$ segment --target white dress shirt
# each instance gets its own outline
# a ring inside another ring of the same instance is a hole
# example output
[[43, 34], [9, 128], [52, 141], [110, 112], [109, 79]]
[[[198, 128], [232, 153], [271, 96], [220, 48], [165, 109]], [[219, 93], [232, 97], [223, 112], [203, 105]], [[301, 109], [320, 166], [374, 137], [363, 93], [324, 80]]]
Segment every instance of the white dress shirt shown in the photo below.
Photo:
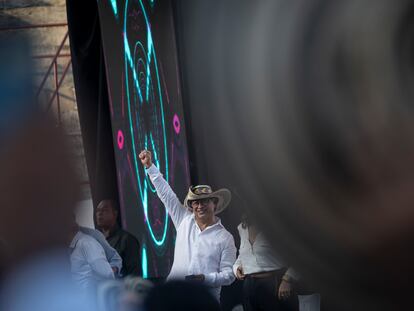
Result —
[[204, 274], [205, 278], [205, 284], [212, 288], [212, 292], [219, 300], [222, 285], [230, 285], [235, 279], [232, 268], [235, 261], [237, 252], [233, 237], [224, 227], [221, 223], [220, 219], [216, 217], [217, 222], [201, 231], [195, 220], [193, 213], [183, 206], [156, 166], [152, 165], [147, 172], [156, 190], [159, 197], [167, 209], [177, 232], [173, 265], [167, 280], [176, 279], [184, 279], [186, 275], [191, 275]]
[[[240, 238], [240, 244], [239, 255], [233, 267], [234, 274], [236, 275], [237, 268], [241, 266], [245, 275], [256, 273], [278, 270], [287, 267], [284, 263], [276, 257], [269, 243], [267, 242], [262, 233], [258, 234], [253, 244], [250, 243], [248, 228], [244, 228], [241, 224], [238, 227]], [[286, 273], [291, 277], [297, 279], [298, 277], [293, 269], [290, 267]]]
[[103, 248], [96, 239], [79, 231], [78, 232], [73, 239], [70, 246], [71, 252], [70, 256], [71, 266], [71, 270], [73, 278], [76, 283], [80, 284], [83, 289], [94, 289], [98, 282], [109, 279], [113, 279], [114, 275], [111, 267], [107, 259]]

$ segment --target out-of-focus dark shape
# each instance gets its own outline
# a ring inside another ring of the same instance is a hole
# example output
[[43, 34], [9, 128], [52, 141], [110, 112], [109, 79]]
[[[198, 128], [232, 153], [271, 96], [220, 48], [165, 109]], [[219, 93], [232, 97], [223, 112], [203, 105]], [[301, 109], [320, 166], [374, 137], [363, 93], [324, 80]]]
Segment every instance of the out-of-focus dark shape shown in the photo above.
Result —
[[0, 213], [0, 236], [10, 257], [10, 263], [16, 265], [27, 256], [41, 253], [45, 250], [61, 246], [66, 246], [66, 241], [70, 227], [70, 223], [78, 193], [76, 176], [73, 168], [67, 143], [62, 132], [54, 126], [54, 122], [49, 115], [41, 114], [34, 100], [32, 84], [32, 71], [30, 42], [24, 36], [11, 34], [1, 37], [0, 52], [0, 174]]
[[69, 158], [69, 154], [65, 145], [63, 136], [53, 125], [51, 120], [38, 116], [32, 116], [23, 126], [8, 134], [7, 147], [2, 149], [0, 153], [0, 187], [2, 195], [0, 197], [0, 235], [6, 245], [6, 249], [10, 257], [10, 265], [15, 265], [31, 256], [52, 249], [66, 246], [67, 238], [77, 196], [77, 184]]
[[128, 276], [122, 279], [106, 281], [99, 284], [97, 291], [97, 299], [98, 309], [101, 311], [137, 311], [144, 310], [144, 303], [145, 299], [154, 286], [151, 281], [142, 278], [140, 277]]
[[107, 280], [109, 281], [100, 282], [97, 287], [97, 294], [96, 292], [98, 310], [102, 311], [112, 311], [121, 310], [120, 301], [120, 297], [123, 293], [123, 283], [119, 280]]
[[144, 309], [148, 311], [164, 311], [173, 310], [190, 311], [194, 310], [205, 311], [221, 310], [218, 302], [208, 289], [202, 285], [190, 282], [176, 281], [172, 281], [160, 286], [156, 287], [149, 293], [144, 305]]
[[0, 237], [1, 243], [0, 290], [0, 309], [17, 311], [74, 310], [93, 310], [93, 301], [86, 295], [79, 291], [72, 285], [67, 250], [67, 238], [71, 228], [71, 222], [78, 193], [78, 184], [64, 135], [54, 125], [54, 121], [47, 115], [39, 115], [33, 97], [31, 85], [30, 44], [21, 37], [10, 36], [0, 42], [0, 202]]
[[[329, 310], [407, 310], [414, 277], [413, 261], [414, 227], [414, 155], [413, 106], [414, 1], [405, 0], [351, 0], [325, 1], [319, 0], [199, 1], [187, 0], [177, 4], [181, 58], [184, 71], [185, 98], [191, 103], [188, 126], [191, 130], [190, 140], [198, 142], [194, 155], [198, 165], [207, 159], [222, 159], [218, 165], [210, 164], [206, 169], [216, 180], [207, 182], [214, 184], [219, 181], [234, 185], [266, 229], [277, 251], [322, 293], [322, 302], [329, 302]], [[214, 120], [214, 124], [205, 125], [201, 120]]]
[[154, 286], [150, 281], [137, 277], [128, 276], [124, 280], [124, 291], [120, 298], [120, 311], [133, 311], [144, 310], [144, 302], [146, 298]]

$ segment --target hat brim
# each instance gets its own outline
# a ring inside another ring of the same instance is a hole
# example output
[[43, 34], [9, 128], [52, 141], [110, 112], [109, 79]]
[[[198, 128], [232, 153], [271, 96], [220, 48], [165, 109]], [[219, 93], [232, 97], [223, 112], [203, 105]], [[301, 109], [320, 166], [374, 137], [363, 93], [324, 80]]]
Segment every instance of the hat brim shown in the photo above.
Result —
[[188, 208], [188, 209], [192, 210], [191, 203], [191, 201], [196, 200], [198, 200], [208, 198], [217, 198], [218, 200], [216, 207], [215, 214], [218, 214], [225, 210], [231, 201], [231, 192], [227, 189], [223, 188], [211, 193], [207, 194], [198, 195], [193, 193], [190, 187], [190, 189], [184, 201], [184, 207]]

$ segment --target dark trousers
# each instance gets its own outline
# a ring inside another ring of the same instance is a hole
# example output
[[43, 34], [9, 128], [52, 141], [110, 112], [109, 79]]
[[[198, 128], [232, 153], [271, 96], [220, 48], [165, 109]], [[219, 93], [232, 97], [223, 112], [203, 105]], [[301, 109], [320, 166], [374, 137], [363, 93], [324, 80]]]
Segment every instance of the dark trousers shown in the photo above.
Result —
[[272, 276], [264, 278], [255, 278], [247, 275], [244, 281], [243, 288], [243, 306], [245, 311], [265, 311], [269, 310], [280, 311], [299, 311], [299, 303], [297, 294], [294, 292], [288, 300], [279, 300], [277, 295], [280, 283], [283, 276], [287, 269], [282, 269], [274, 272]]

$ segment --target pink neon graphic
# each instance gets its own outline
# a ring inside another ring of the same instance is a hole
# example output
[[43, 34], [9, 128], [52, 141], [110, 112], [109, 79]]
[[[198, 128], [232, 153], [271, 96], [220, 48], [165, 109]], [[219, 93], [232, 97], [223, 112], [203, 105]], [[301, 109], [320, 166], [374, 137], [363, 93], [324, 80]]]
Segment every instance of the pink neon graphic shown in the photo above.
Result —
[[178, 133], [179, 135], [181, 127], [179, 118], [178, 117], [176, 113], [173, 118], [173, 123], [174, 129], [177, 135]]
[[117, 139], [118, 146], [120, 150], [122, 150], [124, 146], [124, 136], [122, 131], [120, 130], [118, 130]]

